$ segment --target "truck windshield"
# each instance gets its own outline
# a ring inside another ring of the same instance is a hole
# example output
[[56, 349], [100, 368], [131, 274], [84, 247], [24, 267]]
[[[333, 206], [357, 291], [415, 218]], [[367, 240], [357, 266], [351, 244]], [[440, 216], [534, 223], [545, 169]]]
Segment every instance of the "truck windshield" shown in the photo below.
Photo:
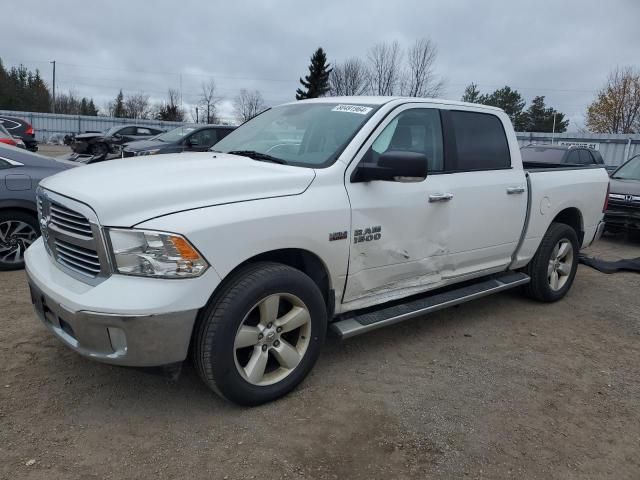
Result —
[[630, 160], [616, 171], [612, 176], [612, 178], [617, 179], [640, 180], [640, 155]]
[[225, 153], [234, 152], [246, 152], [247, 156], [258, 159], [257, 155], [268, 156], [280, 163], [308, 167], [322, 167], [332, 164], [363, 124], [372, 116], [378, 106], [330, 103], [300, 103], [275, 107], [253, 118], [232, 132], [213, 147], [214, 151]]

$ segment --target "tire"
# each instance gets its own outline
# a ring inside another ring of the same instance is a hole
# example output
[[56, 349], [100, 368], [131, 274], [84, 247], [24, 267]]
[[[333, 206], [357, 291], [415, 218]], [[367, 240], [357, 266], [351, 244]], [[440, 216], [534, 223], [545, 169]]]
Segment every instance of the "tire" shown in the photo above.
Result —
[[577, 271], [579, 247], [577, 234], [573, 228], [565, 224], [559, 223], [552, 223], [544, 236], [536, 254], [524, 270], [531, 278], [530, 283], [524, 286], [524, 293], [531, 298], [544, 302], [554, 302], [563, 298], [571, 287]]
[[24, 252], [28, 246], [32, 244], [40, 235], [40, 230], [36, 216], [20, 210], [6, 210], [0, 212], [0, 271], [15, 270], [24, 268]]
[[[317, 360], [326, 335], [327, 315], [323, 294], [312, 279], [299, 270], [277, 263], [263, 262], [244, 266], [226, 281], [200, 314], [192, 343], [192, 353], [195, 366], [204, 382], [219, 395], [237, 404], [249, 406], [262, 404], [278, 398], [293, 390], [308, 374]], [[295, 325], [304, 321], [301, 326], [291, 329]]]
[[108, 146], [104, 143], [100, 142], [95, 144], [91, 146], [91, 154], [95, 157], [93, 161], [99, 161], [105, 159], [109, 152]]

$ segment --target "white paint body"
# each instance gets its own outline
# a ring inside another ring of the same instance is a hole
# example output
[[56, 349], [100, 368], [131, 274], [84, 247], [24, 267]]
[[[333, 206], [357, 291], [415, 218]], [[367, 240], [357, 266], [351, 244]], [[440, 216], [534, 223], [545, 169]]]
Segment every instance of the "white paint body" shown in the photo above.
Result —
[[[115, 274], [96, 286], [89, 286], [59, 271], [39, 241], [26, 253], [27, 268], [47, 294], [73, 311], [87, 310], [111, 313], [155, 314], [180, 309], [203, 307], [220, 283], [240, 264], [262, 253], [284, 249], [301, 249], [315, 254], [325, 265], [335, 297], [335, 314], [386, 302], [473, 278], [527, 265], [554, 217], [565, 208], [577, 208], [582, 215], [583, 247], [591, 242], [601, 219], [608, 178], [604, 169], [565, 170], [530, 173], [530, 193], [516, 138], [508, 117], [500, 110], [484, 106], [433, 100], [360, 97], [349, 99], [319, 99], [311, 101], [381, 105], [330, 167], [315, 169], [266, 163], [227, 154], [187, 153], [117, 160], [70, 170], [42, 181], [43, 188], [85, 203], [94, 210], [102, 226], [139, 228], [181, 233], [199, 250], [212, 267], [202, 277], [186, 280], [146, 279]], [[422, 182], [383, 182], [350, 183], [350, 175], [377, 134], [402, 110], [410, 107], [465, 110], [495, 114], [502, 122], [507, 135], [513, 168], [503, 170], [429, 175]], [[383, 235], [376, 241], [353, 244], [353, 230], [381, 225]], [[454, 200], [444, 203], [428, 203], [429, 194], [451, 193]], [[349, 232], [345, 240], [329, 241], [330, 232]], [[507, 195], [508, 187], [525, 187], [524, 195]], [[530, 219], [525, 227], [529, 195], [531, 199]], [[524, 227], [526, 231], [521, 247], [516, 252]]]

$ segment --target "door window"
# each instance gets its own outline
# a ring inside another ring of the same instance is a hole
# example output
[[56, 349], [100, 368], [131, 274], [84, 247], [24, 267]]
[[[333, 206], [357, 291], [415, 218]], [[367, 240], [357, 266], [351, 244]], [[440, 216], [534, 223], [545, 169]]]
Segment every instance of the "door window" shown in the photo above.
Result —
[[462, 111], [451, 111], [450, 116], [455, 135], [457, 154], [457, 160], [456, 171], [488, 170], [503, 169], [511, 166], [508, 142], [501, 120], [496, 116], [491, 114]]
[[136, 127], [123, 127], [118, 133], [123, 136], [132, 136], [136, 134]]
[[566, 163], [570, 164], [577, 165], [581, 164], [580, 156], [578, 150], [573, 150], [571, 151], [570, 151], [566, 158]]
[[582, 149], [579, 151], [580, 163], [580, 164], [587, 165], [592, 165], [596, 163], [591, 153], [587, 150]]
[[438, 109], [410, 109], [401, 113], [389, 123], [376, 139], [365, 157], [365, 161], [375, 163], [379, 155], [389, 151], [409, 151], [424, 154], [427, 158], [429, 172], [440, 172], [444, 169], [442, 128]]
[[204, 129], [193, 134], [190, 138], [192, 145], [200, 147], [207, 148], [212, 146], [216, 143], [217, 139], [215, 130], [211, 129]]
[[137, 128], [137, 134], [140, 135], [152, 135], [152, 133], [150, 129], [146, 128], [139, 128], [141, 127]]

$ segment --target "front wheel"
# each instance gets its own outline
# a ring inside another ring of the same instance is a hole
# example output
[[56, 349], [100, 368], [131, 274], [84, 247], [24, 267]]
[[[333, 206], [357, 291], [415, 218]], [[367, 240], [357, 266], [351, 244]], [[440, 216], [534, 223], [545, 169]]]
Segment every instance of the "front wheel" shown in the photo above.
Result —
[[37, 239], [40, 234], [37, 219], [34, 215], [18, 210], [9, 210], [0, 212], [0, 271], [22, 269], [24, 266], [24, 254], [27, 248]]
[[542, 240], [538, 250], [529, 264], [524, 270], [531, 278], [531, 282], [524, 287], [525, 294], [534, 299], [545, 302], [554, 302], [564, 297], [572, 285], [577, 271], [579, 247], [577, 235], [574, 229], [566, 224], [558, 223], [552, 223]]
[[326, 334], [327, 314], [323, 296], [314, 281], [302, 272], [289, 266], [273, 263], [259, 263], [246, 266], [235, 273], [212, 299], [201, 315], [198, 326], [194, 333], [193, 352], [195, 364], [201, 377], [210, 388], [229, 400], [242, 405], [258, 405], [278, 398], [293, 390], [307, 375], [317, 360]]

